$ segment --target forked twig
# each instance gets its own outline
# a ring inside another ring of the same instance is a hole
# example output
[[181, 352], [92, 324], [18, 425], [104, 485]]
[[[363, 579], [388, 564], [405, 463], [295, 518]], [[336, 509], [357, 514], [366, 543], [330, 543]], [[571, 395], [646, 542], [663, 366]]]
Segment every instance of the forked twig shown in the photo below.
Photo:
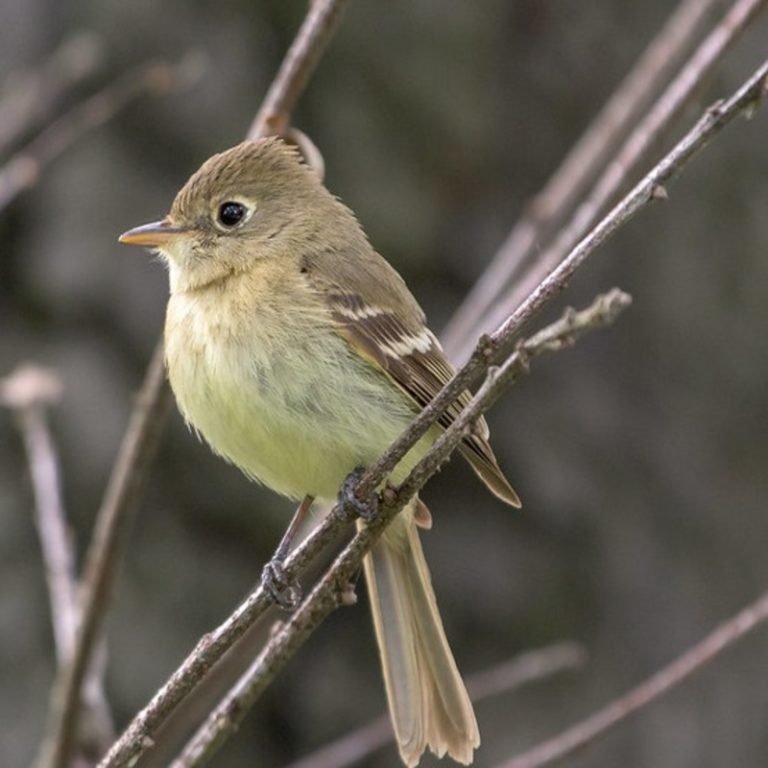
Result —
[[765, 84], [768, 62], [764, 62], [727, 101], [717, 103], [708, 109], [696, 124], [654, 167], [531, 292], [525, 299], [490, 337], [483, 348], [475, 350], [466, 363], [436, 397], [414, 420], [403, 434], [369, 470], [361, 480], [360, 493], [362, 497], [370, 494], [426, 432], [442, 413], [465, 389], [470, 388], [478, 381], [487, 358], [496, 362], [507, 352], [517, 331], [554, 296], [564, 289], [573, 274], [594, 251], [642, 208], [663, 196], [664, 184], [673, 179], [687, 163], [694, 156], [718, 133], [737, 116], [745, 112], [751, 114], [765, 96]]

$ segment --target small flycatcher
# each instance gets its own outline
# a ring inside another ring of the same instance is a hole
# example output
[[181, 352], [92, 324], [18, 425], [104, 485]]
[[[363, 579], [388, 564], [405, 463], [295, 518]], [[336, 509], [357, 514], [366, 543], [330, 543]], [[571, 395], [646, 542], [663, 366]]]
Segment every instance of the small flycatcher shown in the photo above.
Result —
[[[353, 213], [324, 187], [314, 170], [302, 163], [295, 151], [276, 138], [246, 142], [210, 158], [181, 189], [165, 219], [124, 232], [119, 241], [157, 249], [169, 267], [170, 291], [165, 328], [166, 359], [170, 382], [184, 418], [219, 454], [254, 479], [292, 499], [334, 499], [344, 478], [356, 467], [372, 463], [454, 374], [437, 340], [425, 324], [425, 315], [397, 272], [373, 249]], [[390, 712], [401, 756], [407, 766], [415, 766], [426, 748], [469, 765], [480, 739], [474, 712], [444, 633], [417, 529], [431, 524], [427, 509], [416, 500], [396, 518], [366, 558], [365, 569]], [[512, 506], [519, 506], [518, 497], [503, 475], [488, 442], [488, 427], [483, 419], [459, 450], [493, 494]], [[468, 400], [466, 394], [404, 458], [392, 478], [401, 481]]]

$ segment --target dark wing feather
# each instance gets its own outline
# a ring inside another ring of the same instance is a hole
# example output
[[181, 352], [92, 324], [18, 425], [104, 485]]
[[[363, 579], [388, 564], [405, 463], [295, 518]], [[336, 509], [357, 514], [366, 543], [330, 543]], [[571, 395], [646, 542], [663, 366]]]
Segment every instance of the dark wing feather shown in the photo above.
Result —
[[[400, 313], [368, 304], [359, 294], [338, 290], [325, 293], [334, 320], [341, 335], [355, 351], [384, 372], [423, 409], [430, 402], [454, 374], [454, 370], [447, 360], [437, 339], [420, 321], [408, 323]], [[466, 435], [460, 450], [478, 475], [494, 494], [512, 506], [520, 507], [519, 498], [502, 473], [488, 441], [489, 432], [485, 419], [479, 418], [471, 435]], [[448, 428], [471, 399], [466, 390], [442, 415], [438, 423]]]

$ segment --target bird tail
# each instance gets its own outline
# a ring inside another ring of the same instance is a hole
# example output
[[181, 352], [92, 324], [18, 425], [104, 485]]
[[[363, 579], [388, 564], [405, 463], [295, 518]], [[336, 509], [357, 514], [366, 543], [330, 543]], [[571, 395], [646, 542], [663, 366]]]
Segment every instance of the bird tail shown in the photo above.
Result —
[[470, 764], [480, 739], [473, 708], [445, 635], [414, 518], [414, 509], [406, 509], [393, 522], [365, 559], [365, 569], [391, 718], [401, 757], [407, 766], [416, 766], [427, 747], [440, 758], [446, 754], [461, 763]]

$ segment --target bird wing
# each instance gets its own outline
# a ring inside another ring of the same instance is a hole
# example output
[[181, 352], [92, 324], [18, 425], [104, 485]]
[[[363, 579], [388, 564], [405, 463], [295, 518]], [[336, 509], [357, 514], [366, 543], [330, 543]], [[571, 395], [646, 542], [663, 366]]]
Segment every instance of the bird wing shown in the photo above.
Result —
[[[370, 279], [378, 276], [377, 272], [369, 273], [365, 293], [350, 286], [350, 280], [339, 281], [329, 280], [327, 269], [322, 277], [326, 284], [321, 292], [340, 335], [358, 355], [386, 375], [421, 409], [429, 404], [455, 373], [435, 335], [425, 326], [423, 313], [405, 287], [404, 307], [385, 306], [383, 301], [370, 299], [366, 296], [389, 297], [392, 292], [383, 287], [371, 286]], [[460, 451], [481, 479], [495, 495], [512, 506], [520, 507], [519, 498], [502, 473], [488, 441], [489, 431], [485, 418], [477, 420], [471, 433], [464, 437]], [[464, 390], [439, 418], [439, 424], [445, 428], [451, 425], [470, 401], [471, 394]], [[401, 283], [401, 279], [384, 260], [377, 256], [394, 277]]]

